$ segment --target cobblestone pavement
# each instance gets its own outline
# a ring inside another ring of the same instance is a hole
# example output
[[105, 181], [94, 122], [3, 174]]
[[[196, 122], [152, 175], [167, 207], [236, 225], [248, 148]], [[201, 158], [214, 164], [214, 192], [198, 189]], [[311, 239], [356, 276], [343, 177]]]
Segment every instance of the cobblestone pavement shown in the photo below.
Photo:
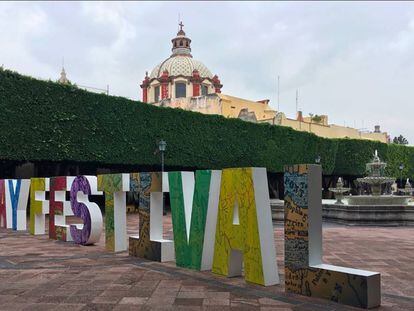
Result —
[[[227, 278], [216, 276], [209, 272], [197, 272], [175, 267], [174, 263], [157, 263], [130, 257], [124, 252], [115, 254], [105, 251], [103, 235], [98, 246], [82, 246], [50, 240], [46, 236], [32, 236], [26, 232], [14, 232], [0, 228], [0, 310], [229, 310], [358, 310], [322, 300], [294, 295], [285, 293], [283, 283], [283, 229], [281, 225], [275, 225], [275, 236], [277, 251], [277, 258], [282, 285], [267, 287], [246, 284], [241, 277]], [[414, 228], [347, 227], [332, 225], [324, 225], [324, 259], [327, 263], [381, 272], [382, 284], [382, 305], [380, 310], [414, 310]], [[128, 214], [128, 234], [137, 233], [138, 216]], [[165, 217], [165, 236], [172, 237], [170, 217]]]

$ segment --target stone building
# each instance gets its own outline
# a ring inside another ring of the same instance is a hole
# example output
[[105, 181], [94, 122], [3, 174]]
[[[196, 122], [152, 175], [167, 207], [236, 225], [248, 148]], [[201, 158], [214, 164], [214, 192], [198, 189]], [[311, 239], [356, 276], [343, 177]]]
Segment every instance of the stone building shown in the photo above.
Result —
[[383, 142], [384, 143], [389, 143], [389, 135], [385, 132], [381, 132], [379, 125], [376, 125], [374, 131], [363, 131], [355, 128], [333, 124], [328, 124], [328, 115], [303, 116], [302, 111], [298, 111], [296, 119], [289, 118], [282, 112], [278, 112], [275, 117], [265, 120], [261, 120], [261, 122], [265, 122], [276, 125], [287, 126], [299, 131], [303, 131], [310, 132], [322, 137], [331, 138], [342, 138], [363, 139]]
[[170, 57], [163, 61], [154, 68], [148, 76], [147, 72], [141, 85], [143, 102], [166, 107], [179, 108], [207, 114], [218, 114], [226, 117], [239, 118], [247, 121], [258, 122], [262, 120], [274, 118], [276, 115], [276, 111], [272, 110], [268, 104], [268, 100], [264, 100], [257, 102], [239, 98], [221, 93], [222, 85], [218, 75], [213, 75], [209, 69], [200, 61], [194, 59], [191, 53], [191, 39], [187, 37], [183, 29], [184, 24], [180, 23], [180, 29], [175, 37], [171, 40], [172, 44], [172, 53]]
[[172, 54], [153, 69], [150, 74], [146, 73], [141, 85], [143, 102], [164, 107], [178, 108], [208, 114], [217, 114], [229, 118], [239, 118], [245, 121], [278, 125], [291, 127], [296, 130], [311, 132], [319, 136], [330, 138], [346, 138], [366, 139], [384, 142], [388, 142], [387, 133], [380, 132], [379, 127], [373, 132], [363, 132], [353, 128], [328, 123], [328, 116], [324, 115], [320, 116], [304, 117], [300, 111], [295, 119], [287, 118], [283, 112], [278, 112], [270, 107], [268, 99], [256, 101], [249, 100], [221, 93], [223, 86], [218, 76], [213, 74], [203, 63], [193, 58], [191, 51], [191, 39], [184, 33], [182, 21], [177, 35], [172, 40]]

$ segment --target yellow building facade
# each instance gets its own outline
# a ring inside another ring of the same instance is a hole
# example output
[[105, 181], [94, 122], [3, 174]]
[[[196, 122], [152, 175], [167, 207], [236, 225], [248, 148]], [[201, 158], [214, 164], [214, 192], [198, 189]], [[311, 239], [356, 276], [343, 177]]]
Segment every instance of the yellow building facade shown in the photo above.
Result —
[[364, 132], [354, 128], [332, 124], [328, 124], [328, 115], [304, 117], [300, 111], [295, 119], [287, 118], [284, 113], [276, 111], [270, 107], [269, 100], [254, 101], [220, 93], [222, 85], [217, 75], [213, 75], [209, 69], [201, 62], [194, 59], [191, 53], [191, 40], [182, 30], [184, 24], [180, 23], [180, 30], [172, 40], [172, 55], [160, 63], [151, 71], [150, 75], [146, 74], [141, 86], [142, 90], [142, 102], [158, 106], [176, 108], [207, 114], [214, 114], [221, 115], [227, 118], [238, 118], [246, 121], [291, 127], [296, 130], [310, 132], [322, 137], [331, 138], [344, 138], [367, 139], [387, 143], [389, 139], [387, 133], [380, 132], [378, 125], [373, 132]]
[[349, 127], [332, 124], [328, 124], [328, 116], [326, 115], [319, 116], [316, 120], [310, 117], [303, 117], [299, 111], [296, 119], [287, 118], [284, 113], [280, 112], [273, 118], [260, 121], [261, 122], [266, 122], [272, 124], [290, 127], [296, 130], [310, 132], [322, 137], [329, 138], [343, 138], [362, 139], [378, 141], [385, 143], [389, 143], [389, 135], [385, 132], [381, 132], [379, 126], [376, 126], [374, 132], [365, 131], [361, 131], [357, 129]]

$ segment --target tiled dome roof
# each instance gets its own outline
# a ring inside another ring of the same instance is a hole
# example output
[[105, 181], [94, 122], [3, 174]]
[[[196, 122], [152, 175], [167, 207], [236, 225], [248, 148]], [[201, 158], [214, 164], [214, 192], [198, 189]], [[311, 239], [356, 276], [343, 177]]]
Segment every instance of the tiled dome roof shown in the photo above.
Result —
[[185, 33], [182, 29], [184, 25], [180, 22], [180, 29], [178, 32], [176, 37], [171, 40], [172, 44], [172, 55], [167, 59], [155, 67], [152, 71], [149, 78], [152, 79], [156, 78], [160, 78], [164, 71], [167, 69], [169, 76], [178, 76], [180, 75], [188, 77], [192, 76], [194, 69], [198, 71], [201, 78], [208, 78], [212, 79], [213, 76], [209, 69], [202, 63], [192, 58], [191, 51], [191, 39], [187, 37]]
[[177, 55], [169, 58], [164, 61], [155, 67], [152, 71], [150, 75], [150, 79], [162, 77], [161, 76], [164, 70], [167, 70], [170, 76], [176, 76], [180, 75], [187, 76], [192, 76], [194, 70], [198, 70], [200, 77], [205, 78], [213, 78], [213, 76], [209, 69], [201, 62], [192, 58], [192, 57], [184, 55]]

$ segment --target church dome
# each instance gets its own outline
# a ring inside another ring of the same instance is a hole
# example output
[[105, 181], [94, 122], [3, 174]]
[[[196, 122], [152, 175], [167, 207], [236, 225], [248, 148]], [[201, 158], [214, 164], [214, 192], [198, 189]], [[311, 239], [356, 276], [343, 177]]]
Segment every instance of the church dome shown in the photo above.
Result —
[[177, 56], [172, 56], [161, 63], [154, 68], [151, 73], [149, 77], [151, 79], [156, 78], [160, 78], [165, 70], [167, 70], [170, 76], [183, 76], [187, 77], [192, 76], [194, 70], [198, 70], [200, 77], [213, 79], [213, 75], [207, 67], [203, 63], [188, 56], [180, 55], [175, 55]]
[[180, 28], [176, 36], [171, 40], [172, 46], [172, 55], [159, 64], [151, 71], [149, 76], [147, 71], [141, 86], [142, 90], [142, 102], [157, 103], [166, 99], [172, 99], [202, 96], [221, 92], [222, 85], [217, 75], [213, 75], [209, 69], [201, 62], [193, 58], [191, 52], [191, 39], [187, 37], [183, 29], [183, 25], [181, 21], [179, 24]]

